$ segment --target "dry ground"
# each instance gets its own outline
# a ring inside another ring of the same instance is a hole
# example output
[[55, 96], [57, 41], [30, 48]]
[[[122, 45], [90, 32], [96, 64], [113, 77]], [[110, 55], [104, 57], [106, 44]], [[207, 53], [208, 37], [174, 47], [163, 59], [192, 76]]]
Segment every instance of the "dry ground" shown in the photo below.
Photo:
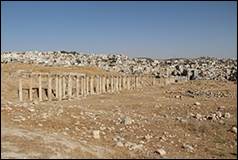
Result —
[[[17, 80], [14, 73], [20, 69], [39, 71], [60, 71], [57, 67], [46, 67], [34, 65], [10, 64], [3, 64], [1, 70], [2, 77], [1, 100], [1, 158], [237, 158], [237, 135], [230, 130], [233, 126], [237, 126], [237, 84], [233, 82], [209, 81], [192, 81], [161, 86], [156, 85], [135, 90], [124, 90], [119, 93], [96, 95], [71, 100], [36, 103], [19, 103], [17, 99]], [[73, 71], [88, 73], [107, 73], [96, 68], [72, 67], [70, 68], [59, 68], [62, 72]], [[218, 119], [202, 119], [218, 111], [223, 115]], [[100, 139], [93, 138], [92, 130], [100, 130]], [[124, 116], [132, 119], [132, 123], [127, 125], [123, 123]], [[162, 156], [155, 151], [161, 148], [165, 150], [166, 154]], [[124, 146], [118, 146], [117, 137]], [[230, 113], [230, 117], [222, 117], [226, 113]], [[190, 146], [191, 149], [182, 147], [186, 144]], [[201, 103], [195, 106], [194, 102]], [[199, 119], [199, 114], [204, 117]], [[198, 90], [201, 94], [196, 94]]]

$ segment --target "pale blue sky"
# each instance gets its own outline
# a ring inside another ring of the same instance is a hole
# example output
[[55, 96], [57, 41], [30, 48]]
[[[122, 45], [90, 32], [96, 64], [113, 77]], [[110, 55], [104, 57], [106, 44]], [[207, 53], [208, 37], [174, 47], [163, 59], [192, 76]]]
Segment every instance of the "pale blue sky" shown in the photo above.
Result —
[[210, 56], [219, 57], [237, 57], [237, 2], [152, 2], [139, 2], [119, 2], [82, 2], [1, 2], [2, 11], [1, 16], [2, 20], [1, 25], [1, 39], [2, 51], [43, 50], [41, 51], [51, 50], [86, 51], [100, 53], [123, 53], [131, 57], [142, 56], [157, 58], [188, 57]]

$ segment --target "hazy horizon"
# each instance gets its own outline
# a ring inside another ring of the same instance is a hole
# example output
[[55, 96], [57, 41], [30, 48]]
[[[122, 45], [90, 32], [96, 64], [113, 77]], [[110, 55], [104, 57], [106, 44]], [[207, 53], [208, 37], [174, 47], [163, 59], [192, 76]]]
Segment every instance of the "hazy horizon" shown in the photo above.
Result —
[[212, 57], [221, 58], [237, 58], [237, 2], [145, 2], [1, 2], [2, 11], [1, 40], [2, 51], [32, 51], [36, 50], [41, 51], [67, 51], [86, 52], [98, 54], [124, 54], [130, 57], [145, 57], [161, 59], [178, 58]]

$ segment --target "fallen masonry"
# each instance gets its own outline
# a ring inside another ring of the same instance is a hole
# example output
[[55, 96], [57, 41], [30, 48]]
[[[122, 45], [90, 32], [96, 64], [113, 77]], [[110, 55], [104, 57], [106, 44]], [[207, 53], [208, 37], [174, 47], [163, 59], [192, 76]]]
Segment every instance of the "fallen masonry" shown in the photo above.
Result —
[[203, 57], [188, 59], [184, 58], [168, 59], [154, 59], [138, 57], [139, 58], [129, 58], [128, 56], [121, 54], [108, 54], [110, 55], [102, 54], [90, 54], [82, 52], [51, 51], [46, 52], [34, 51], [27, 51], [25, 52], [1, 52], [1, 63], [11, 63], [13, 62], [42, 64], [48, 66], [91, 66], [98, 67], [105, 70], [110, 71], [115, 71], [119, 73], [132, 74], [152, 74], [158, 78], [162, 78], [174, 76], [181, 77], [187, 77], [191, 80], [201, 79], [210, 80], [224, 80], [237, 81], [237, 59], [222, 59], [207, 57]]

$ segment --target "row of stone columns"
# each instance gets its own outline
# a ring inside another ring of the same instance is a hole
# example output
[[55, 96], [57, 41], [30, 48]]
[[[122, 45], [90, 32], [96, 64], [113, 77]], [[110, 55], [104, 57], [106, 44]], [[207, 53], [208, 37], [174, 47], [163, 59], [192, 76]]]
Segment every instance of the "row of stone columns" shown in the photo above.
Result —
[[[103, 76], [95, 75], [90, 76], [82, 74], [55, 74], [37, 73], [28, 74], [30, 79], [28, 91], [29, 95], [29, 100], [33, 102], [33, 89], [37, 89], [38, 93], [38, 100], [43, 102], [43, 90], [46, 91], [47, 99], [48, 101], [57, 100], [70, 99], [76, 97], [98, 94], [107, 93], [111, 93], [118, 92], [122, 90], [129, 90], [133, 89], [140, 88], [145, 84], [150, 85], [155, 85], [155, 78], [151, 76], [140, 76], [136, 75], [132, 76], [109, 76], [101, 75]], [[19, 78], [19, 100], [23, 102], [23, 93], [22, 78]], [[33, 87], [33, 81], [36, 77], [38, 80], [38, 84], [35, 82]], [[73, 94], [73, 89], [75, 90], [74, 95]], [[52, 82], [56, 85], [54, 87]], [[53, 95], [54, 92], [54, 97]]]

